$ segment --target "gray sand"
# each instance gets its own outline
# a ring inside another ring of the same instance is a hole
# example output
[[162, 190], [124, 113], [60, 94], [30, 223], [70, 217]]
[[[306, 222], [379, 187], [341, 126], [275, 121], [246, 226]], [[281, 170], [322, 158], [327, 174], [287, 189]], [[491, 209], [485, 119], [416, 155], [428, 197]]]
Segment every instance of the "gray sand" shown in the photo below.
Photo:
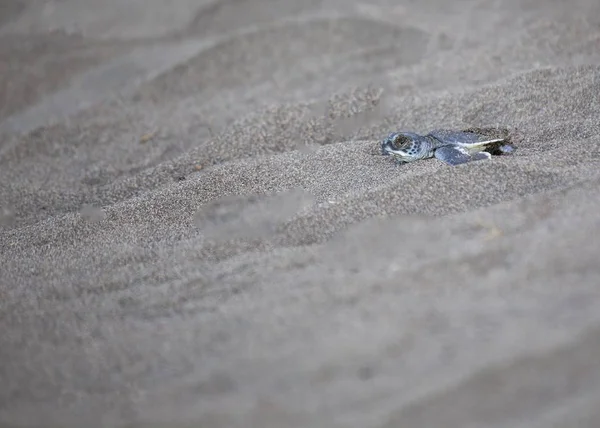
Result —
[[[600, 242], [600, 136], [600, 4], [597, 0], [459, 1], [211, 1], [4, 1], [0, 10], [0, 425], [12, 427], [345, 427], [541, 428], [600, 427]], [[434, 159], [398, 167], [379, 153], [378, 140], [391, 131], [498, 126], [509, 127], [517, 142], [516, 154], [452, 168]]]

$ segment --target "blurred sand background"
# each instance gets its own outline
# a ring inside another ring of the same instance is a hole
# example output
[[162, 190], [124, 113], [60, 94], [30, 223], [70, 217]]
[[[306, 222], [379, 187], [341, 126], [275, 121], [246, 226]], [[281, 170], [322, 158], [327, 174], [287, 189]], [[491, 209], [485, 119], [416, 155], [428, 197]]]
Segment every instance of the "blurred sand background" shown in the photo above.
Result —
[[[0, 0], [0, 426], [5, 427], [166, 427], [547, 428], [600, 427], [600, 3], [596, 0], [422, 0], [418, 1], [280, 0]], [[516, 154], [452, 168], [434, 159], [398, 167], [379, 153], [378, 140], [391, 131], [503, 125], [519, 136]]]

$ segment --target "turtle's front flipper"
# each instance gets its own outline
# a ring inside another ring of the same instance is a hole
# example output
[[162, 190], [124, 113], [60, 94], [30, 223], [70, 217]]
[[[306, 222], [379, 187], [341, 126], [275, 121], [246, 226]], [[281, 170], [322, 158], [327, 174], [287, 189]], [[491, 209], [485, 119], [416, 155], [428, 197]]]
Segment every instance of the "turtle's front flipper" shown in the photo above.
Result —
[[472, 156], [468, 154], [468, 152], [458, 147], [452, 146], [444, 146], [446, 147], [441, 147], [435, 150], [434, 155], [436, 158], [448, 164], [453, 166], [461, 164], [466, 163], [472, 160]]
[[478, 152], [471, 155], [471, 161], [483, 160], [490, 159], [492, 155], [488, 152]]

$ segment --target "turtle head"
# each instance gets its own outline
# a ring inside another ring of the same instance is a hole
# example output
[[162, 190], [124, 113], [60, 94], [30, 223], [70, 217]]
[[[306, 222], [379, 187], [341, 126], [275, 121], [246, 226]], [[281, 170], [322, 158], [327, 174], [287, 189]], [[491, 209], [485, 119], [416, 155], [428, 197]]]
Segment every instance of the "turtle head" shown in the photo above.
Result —
[[417, 134], [409, 132], [393, 132], [381, 142], [381, 155], [391, 155], [400, 163], [410, 162], [424, 157], [424, 153], [427, 149], [423, 142], [424, 137], [420, 136]]

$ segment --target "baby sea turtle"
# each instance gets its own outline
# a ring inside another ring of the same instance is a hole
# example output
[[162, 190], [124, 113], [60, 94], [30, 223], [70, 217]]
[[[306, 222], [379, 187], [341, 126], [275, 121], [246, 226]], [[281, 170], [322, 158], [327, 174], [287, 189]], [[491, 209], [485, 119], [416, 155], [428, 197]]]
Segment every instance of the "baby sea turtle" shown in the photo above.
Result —
[[460, 131], [456, 131], [440, 129], [423, 136], [410, 132], [394, 132], [381, 142], [381, 155], [392, 155], [398, 164], [434, 157], [451, 165], [457, 165], [472, 161], [487, 159], [491, 158], [492, 154], [497, 155], [512, 153], [514, 149], [510, 142], [507, 131], [494, 130], [490, 128], [484, 129], [473, 128]]

